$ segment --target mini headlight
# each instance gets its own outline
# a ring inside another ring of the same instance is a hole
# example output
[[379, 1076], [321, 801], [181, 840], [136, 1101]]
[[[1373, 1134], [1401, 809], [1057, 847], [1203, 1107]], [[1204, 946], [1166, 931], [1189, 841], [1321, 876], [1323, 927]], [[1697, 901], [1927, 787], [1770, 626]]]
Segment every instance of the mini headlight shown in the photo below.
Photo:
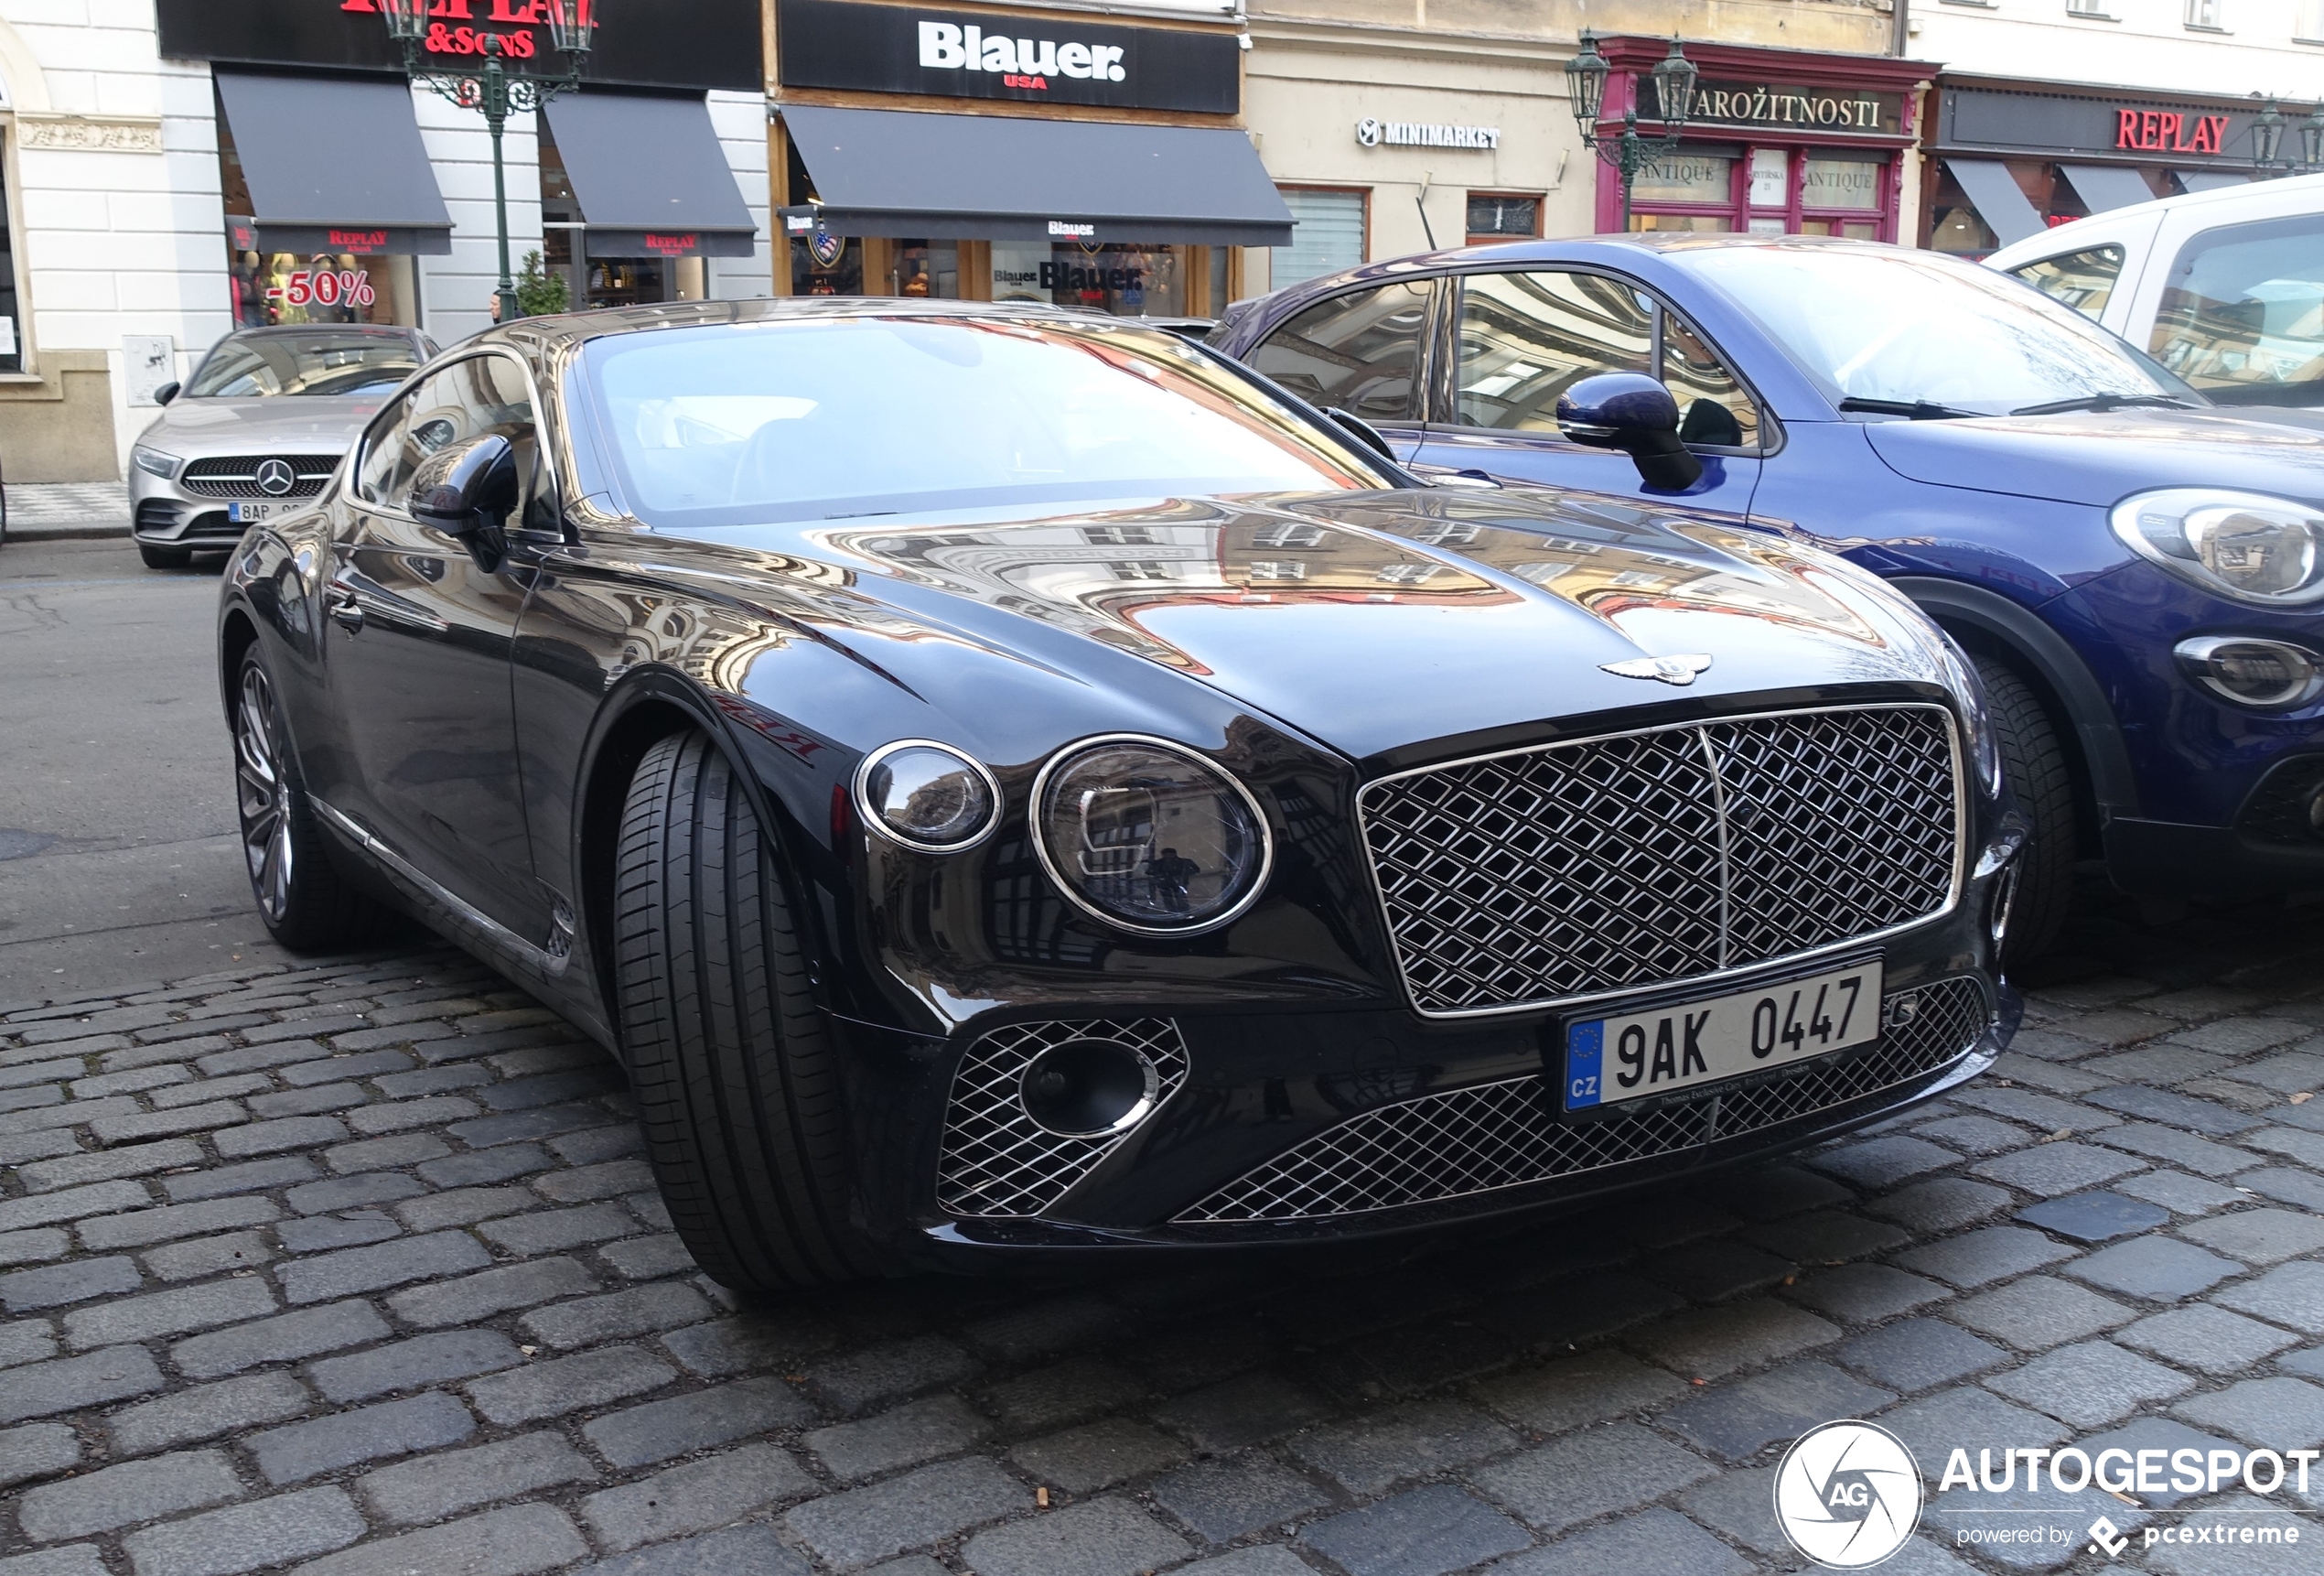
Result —
[[997, 823], [1000, 797], [997, 784], [985, 768], [949, 747], [929, 741], [905, 740], [889, 744], [867, 756], [855, 775], [855, 798], [867, 826], [909, 847], [926, 852], [958, 852], [980, 841]]
[[2267, 605], [2305, 604], [2324, 598], [2324, 511], [2291, 500], [2219, 489], [2191, 488], [2165, 490], [2134, 496], [2116, 505], [2109, 517], [2115, 534], [2136, 552], [2190, 584], [2243, 601]]
[[1070, 900], [1108, 923], [1144, 934], [1186, 934], [1223, 924], [1256, 901], [1271, 860], [1271, 847], [1263, 815], [1248, 790], [1219, 768], [1166, 741], [1123, 736], [1080, 743], [1050, 761], [1035, 785], [1036, 847], [1044, 866]]
[[179, 464], [178, 458], [162, 451], [142, 446], [134, 446], [133, 449], [133, 461], [138, 469], [166, 480], [173, 478]]
[[2286, 710], [2306, 705], [2324, 695], [2324, 659], [2300, 646], [2275, 640], [2226, 636], [2202, 636], [2181, 641], [2174, 649], [2174, 656], [2182, 671], [2221, 697], [2248, 707]]

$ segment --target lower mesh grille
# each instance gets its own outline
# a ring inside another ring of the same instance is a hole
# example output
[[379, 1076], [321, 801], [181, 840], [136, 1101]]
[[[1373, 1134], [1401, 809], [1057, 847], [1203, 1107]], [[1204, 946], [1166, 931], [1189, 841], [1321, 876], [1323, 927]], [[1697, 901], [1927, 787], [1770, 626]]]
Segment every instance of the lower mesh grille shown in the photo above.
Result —
[[2319, 789], [2324, 789], [2324, 757], [2287, 761], [2275, 768], [2254, 792], [2237, 823], [2237, 830], [2248, 837], [2267, 843], [2312, 847], [2324, 846], [2324, 833], [2312, 817], [2310, 801]]
[[937, 1202], [951, 1214], [975, 1218], [1019, 1218], [1034, 1215], [1056, 1202], [1123, 1139], [1121, 1136], [1092, 1139], [1060, 1137], [1035, 1125], [1017, 1099], [1020, 1081], [1030, 1062], [1052, 1046], [1081, 1039], [1110, 1039], [1135, 1047], [1152, 1061], [1160, 1078], [1155, 1102], [1157, 1108], [1186, 1081], [1189, 1062], [1176, 1024], [1167, 1018], [1116, 1020], [1026, 1023], [994, 1031], [971, 1044], [954, 1075], [936, 1185]]
[[1581, 1172], [1698, 1147], [1829, 1108], [1939, 1069], [1971, 1050], [1988, 1020], [1985, 996], [1974, 980], [1958, 978], [1884, 998], [1884, 1020], [1891, 1025], [1870, 1051], [1834, 1062], [1810, 1063], [1791, 1076], [1622, 1117], [1571, 1123], [1553, 1116], [1539, 1075], [1449, 1091], [1367, 1111], [1317, 1135], [1208, 1197], [1176, 1218], [1185, 1224], [1308, 1220], [1437, 1202]]

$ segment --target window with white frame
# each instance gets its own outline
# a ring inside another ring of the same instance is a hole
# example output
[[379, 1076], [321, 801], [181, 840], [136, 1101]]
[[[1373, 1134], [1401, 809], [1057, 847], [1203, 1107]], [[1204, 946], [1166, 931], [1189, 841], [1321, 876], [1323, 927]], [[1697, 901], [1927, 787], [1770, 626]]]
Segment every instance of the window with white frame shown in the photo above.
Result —
[[1275, 288], [1356, 265], [1366, 260], [1368, 190], [1363, 189], [1284, 188], [1279, 189], [1296, 222], [1291, 244], [1272, 251], [1271, 285]]
[[2295, 22], [2294, 36], [2296, 39], [2308, 42], [2324, 42], [2324, 0], [2301, 0]]
[[2222, 20], [2222, 0], [2186, 0], [2186, 24], [2189, 27], [2208, 30], [2224, 30]]
[[2114, 16], [2107, 9], [2106, 0], [2066, 0], [2066, 9], [2069, 16], [2113, 20]]

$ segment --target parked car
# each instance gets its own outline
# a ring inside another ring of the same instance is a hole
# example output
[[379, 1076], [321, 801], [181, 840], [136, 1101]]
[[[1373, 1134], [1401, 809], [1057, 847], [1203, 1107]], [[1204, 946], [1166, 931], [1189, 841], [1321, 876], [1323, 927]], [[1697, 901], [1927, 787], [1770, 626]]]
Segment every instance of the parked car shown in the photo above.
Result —
[[168, 383], [156, 392], [164, 408], [133, 448], [130, 488], [134, 539], [144, 564], [152, 568], [183, 567], [196, 551], [231, 550], [249, 525], [284, 513], [316, 497], [358, 432], [407, 374], [436, 352], [433, 340], [411, 329], [357, 325], [258, 327], [231, 333], [214, 345], [185, 384]]
[[2324, 416], [2289, 411], [2265, 424], [2228, 412], [2078, 314], [1996, 273], [1927, 252], [1836, 240], [1663, 233], [1529, 243], [1402, 258], [1300, 284], [1231, 310], [1210, 342], [1312, 401], [1363, 417], [1404, 460], [1708, 511], [1844, 555], [1914, 598], [1973, 655], [1990, 698], [2017, 801], [2034, 825], [2009, 956], [2021, 963], [2051, 942], [2066, 912], [2076, 856], [2097, 856], [2122, 888], [2147, 895], [2315, 890], [2324, 871]]
[[1988, 265], [2013, 274], [2137, 345], [2219, 405], [2313, 407], [2324, 404], [2324, 174], [2234, 186], [2122, 208], [2059, 226], [2004, 248], [1986, 259]]
[[1994, 964], [2019, 839], [1974, 680], [1933, 626], [1878, 580], [1816, 550], [1660, 504], [1416, 480], [1358, 436], [1198, 344], [1136, 324], [1043, 307], [817, 300], [662, 305], [496, 329], [408, 383], [311, 508], [253, 527], [225, 575], [218, 637], [250, 874], [264, 923], [289, 947], [346, 945], [383, 901], [411, 910], [514, 976], [624, 1059], [675, 1229], [720, 1281], [771, 1290], [907, 1264], [1104, 1261], [1126, 1253], [1393, 1235], [1579, 1203], [1861, 1126], [1977, 1074], [2016, 1022]]

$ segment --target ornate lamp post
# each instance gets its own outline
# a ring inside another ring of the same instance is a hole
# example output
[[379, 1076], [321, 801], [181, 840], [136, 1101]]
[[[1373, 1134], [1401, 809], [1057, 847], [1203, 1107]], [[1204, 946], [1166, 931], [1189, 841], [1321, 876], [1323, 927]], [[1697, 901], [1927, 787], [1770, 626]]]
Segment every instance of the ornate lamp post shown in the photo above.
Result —
[[1621, 133], [1609, 138], [1599, 131], [1605, 94], [1611, 67], [1598, 49], [1595, 36], [1585, 30], [1578, 53], [1565, 66], [1570, 98], [1583, 143], [1619, 174], [1621, 196], [1621, 229], [1629, 231], [1632, 187], [1637, 174], [1673, 150], [1680, 142], [1693, 103], [1698, 67], [1684, 56], [1680, 40], [1673, 36], [1668, 55], [1649, 72], [1655, 88], [1662, 135], [1651, 138], [1639, 134], [1636, 103], [1625, 111]]
[[2319, 102], [2299, 127], [2302, 147], [2302, 167], [2305, 172], [2312, 173], [2324, 169], [2324, 102]]
[[2252, 128], [2254, 167], [2264, 175], [2288, 173], [2289, 165], [2279, 157], [2287, 123], [2278, 107], [2276, 100], [2267, 100], [2262, 112], [2254, 120]]
[[503, 65], [504, 44], [501, 36], [477, 31], [484, 52], [484, 65], [473, 71], [444, 70], [424, 59], [431, 0], [376, 0], [391, 38], [401, 47], [407, 78], [463, 108], [479, 111], [485, 118], [491, 140], [499, 262], [497, 294], [500, 321], [513, 321], [520, 314], [511, 264], [502, 141], [509, 114], [534, 111], [555, 97], [576, 91], [595, 40], [595, 0], [544, 0], [551, 46], [565, 57], [566, 68], [562, 76], [547, 77], [509, 71]]

